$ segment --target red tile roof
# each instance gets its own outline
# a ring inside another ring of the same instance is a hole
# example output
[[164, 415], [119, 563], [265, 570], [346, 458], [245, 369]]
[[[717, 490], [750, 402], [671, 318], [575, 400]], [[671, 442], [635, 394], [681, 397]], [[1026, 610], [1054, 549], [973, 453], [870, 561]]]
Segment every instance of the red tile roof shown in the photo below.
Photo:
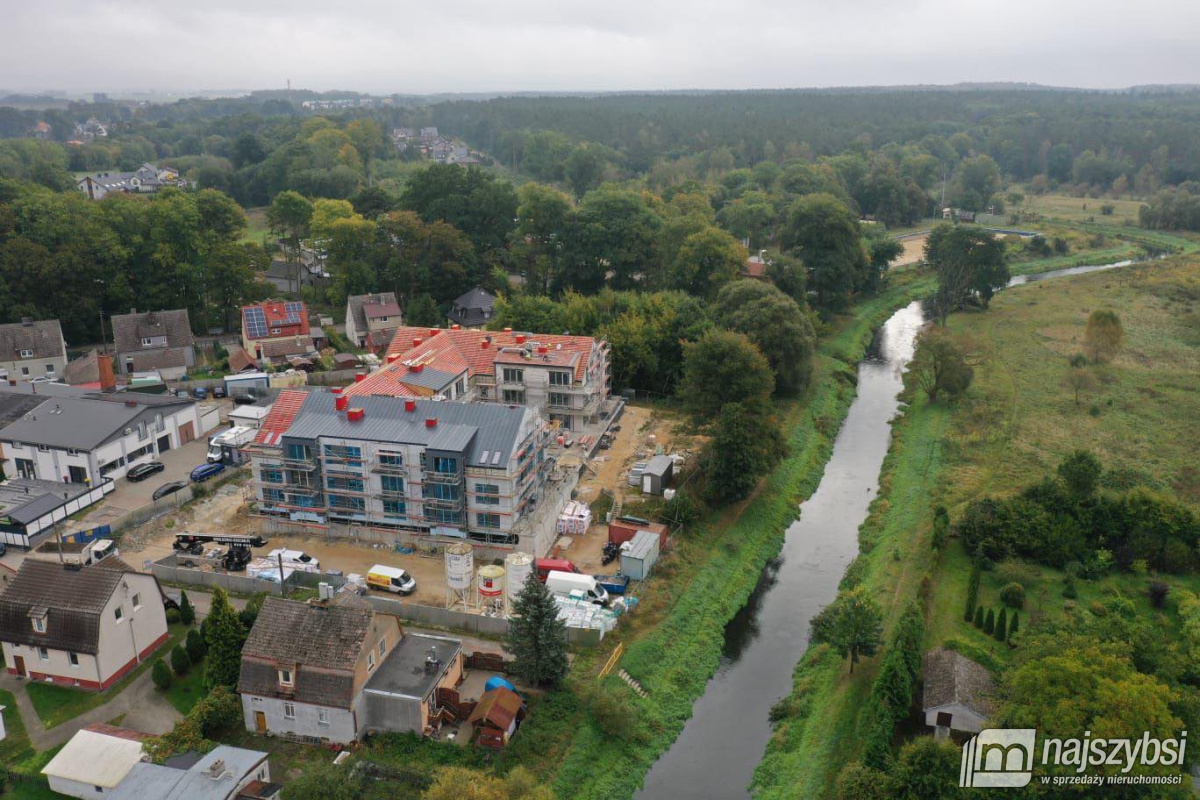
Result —
[[126, 740], [143, 742], [147, 741], [152, 737], [148, 734], [126, 728], [119, 727], [103, 723], [93, 723], [85, 726], [84, 730]]
[[[267, 327], [267, 334], [263, 336], [257, 336], [247, 333], [249, 339], [268, 339], [299, 334], [305, 335], [310, 334], [310, 327], [307, 307], [301, 301], [299, 311], [299, 322], [293, 324], [288, 322], [288, 313], [284, 302], [269, 302], [257, 305], [263, 310]], [[245, 320], [246, 310], [254, 306], [245, 306], [243, 310], [243, 320]], [[271, 329], [278, 329], [280, 333], [271, 333]]]
[[254, 442], [261, 444], [274, 445], [278, 443], [278, 438], [289, 429], [307, 396], [308, 392], [303, 390], [289, 389], [281, 392], [267, 415], [264, 419]]
[[[420, 328], [407, 326], [397, 329], [384, 359], [391, 362], [365, 379], [346, 388], [347, 394], [374, 395], [411, 395], [417, 393], [405, 386], [404, 381], [411, 369], [402, 362], [419, 363], [425, 368], [456, 375], [466, 370], [468, 377], [480, 375], [495, 376], [495, 363], [522, 363], [527, 360], [514, 353], [508, 354], [501, 352], [505, 348], [533, 346], [536, 359], [538, 347], [547, 347], [548, 363], [555, 366], [574, 366], [575, 380], [583, 380], [596, 339], [591, 337], [511, 332]], [[491, 341], [484, 345], [489, 336]]]
[[761, 259], [757, 257], [750, 257], [745, 263], [743, 270], [743, 274], [752, 278], [761, 278], [765, 276], [766, 268], [767, 264]]

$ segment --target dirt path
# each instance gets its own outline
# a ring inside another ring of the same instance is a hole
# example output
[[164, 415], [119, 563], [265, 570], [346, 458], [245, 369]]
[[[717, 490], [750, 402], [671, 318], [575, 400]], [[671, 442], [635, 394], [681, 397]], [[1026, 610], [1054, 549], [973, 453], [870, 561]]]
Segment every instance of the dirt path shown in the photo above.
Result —
[[899, 241], [903, 247], [902, 253], [894, 260], [889, 264], [889, 268], [894, 268], [916, 264], [922, 261], [924, 257], [924, 247], [927, 239], [927, 235], [920, 235], [907, 238]]

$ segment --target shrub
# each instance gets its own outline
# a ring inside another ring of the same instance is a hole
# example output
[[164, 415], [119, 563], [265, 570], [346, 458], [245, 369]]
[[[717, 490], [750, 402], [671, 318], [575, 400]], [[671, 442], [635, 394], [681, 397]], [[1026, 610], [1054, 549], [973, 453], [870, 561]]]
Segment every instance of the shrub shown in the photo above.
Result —
[[1002, 642], [1007, 638], [1008, 632], [1007, 608], [1002, 607], [996, 621], [996, 625], [993, 634], [996, 640]]
[[1077, 597], [1077, 592], [1073, 578], [1068, 577], [1064, 583], [1064, 587], [1062, 593], [1063, 598], [1074, 599]]
[[974, 618], [977, 605], [978, 594], [980, 581], [980, 570], [977, 564], [972, 567], [971, 575], [969, 580], [967, 601], [964, 618], [966, 622], [970, 623]]
[[171, 667], [175, 674], [179, 676], [184, 676], [192, 664], [186, 650], [182, 646], [177, 644], [170, 652]]
[[193, 664], [197, 664], [203, 659], [205, 652], [205, 647], [202, 635], [196, 628], [188, 631], [185, 641], [185, 648], [189, 658]]
[[947, 510], [944, 505], [939, 505], [934, 509], [933, 530], [933, 534], [931, 540], [931, 546], [936, 550], [940, 550], [945, 544], [950, 525], [950, 518]]
[[159, 689], [166, 690], [172, 685], [172, 675], [164, 660], [160, 658], [154, 664], [151, 671], [151, 677], [153, 682]]
[[860, 762], [851, 762], [842, 769], [837, 777], [835, 800], [884, 800], [888, 797], [886, 772], [867, 766]]
[[1149, 583], [1148, 591], [1150, 600], [1153, 607], [1160, 609], [1164, 607], [1170, 588], [1167, 583], [1160, 581], [1153, 581]]
[[178, 624], [181, 620], [181, 616], [179, 610], [175, 609], [168, 609], [165, 613], [166, 622], [169, 624]]
[[1008, 638], [1011, 639], [1019, 630], [1019, 612], [1015, 611], [1014, 610], [1008, 632]]
[[977, 629], [982, 629], [984, 625], [984, 612], [981, 606], [976, 608], [974, 620], [974, 624]]
[[1019, 583], [1013, 582], [1004, 586], [1000, 591], [1000, 599], [1005, 606], [1015, 609], [1021, 609], [1024, 605], [1026, 593], [1024, 587]]
[[985, 634], [992, 635], [995, 629], [995, 617], [993, 609], [988, 609], [982, 629]]
[[195, 620], [195, 611], [185, 591], [181, 593], [179, 612], [179, 620], [185, 625], [191, 626]]

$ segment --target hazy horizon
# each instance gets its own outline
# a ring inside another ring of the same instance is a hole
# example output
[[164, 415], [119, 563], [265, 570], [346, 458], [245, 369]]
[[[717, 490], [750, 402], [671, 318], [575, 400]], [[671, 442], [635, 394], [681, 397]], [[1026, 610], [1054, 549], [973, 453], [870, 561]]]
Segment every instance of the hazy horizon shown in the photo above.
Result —
[[736, 4], [702, 0], [694, 3], [617, 1], [595, 6], [524, 0], [501, 4], [467, 0], [453, 7], [403, 6], [380, 0], [367, 0], [346, 13], [314, 0], [262, 0], [254, 4], [217, 0], [199, 6], [119, 0], [99, 4], [75, 0], [49, 0], [33, 5], [0, 0], [7, 7], [0, 45], [0, 88], [29, 94], [44, 91], [184, 94], [294, 87], [319, 91], [342, 90], [376, 94], [704, 91], [747, 89], [882, 87], [971, 83], [1026, 83], [1086, 89], [1116, 89], [1139, 85], [1186, 84], [1200, 82], [1200, 52], [1193, 45], [1200, 31], [1200, 5], [1181, 6], [1169, 0], [1146, 0], [1131, 17], [1125, 4], [1015, 0], [1001, 9], [937, 0], [902, 5], [866, 0], [831, 6], [810, 1], [754, 0]]

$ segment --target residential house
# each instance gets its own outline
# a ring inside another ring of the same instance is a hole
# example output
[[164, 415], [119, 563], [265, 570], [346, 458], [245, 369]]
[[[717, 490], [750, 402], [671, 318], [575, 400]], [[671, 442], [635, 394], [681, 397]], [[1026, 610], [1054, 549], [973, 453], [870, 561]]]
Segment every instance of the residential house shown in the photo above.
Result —
[[142, 762], [134, 765], [114, 791], [107, 796], [112, 800], [250, 800], [278, 800], [282, 787], [278, 784], [270, 783], [269, 753], [224, 745], [219, 745], [208, 753], [202, 754], [194, 752], [168, 759], [164, 765]]
[[451, 324], [456, 324], [463, 328], [480, 328], [486, 325], [494, 316], [495, 296], [480, 287], [476, 287], [461, 295], [453, 301], [451, 308], [447, 315]]
[[78, 731], [40, 772], [47, 777], [50, 789], [58, 794], [79, 798], [107, 798], [135, 766], [148, 758], [142, 743], [150, 736], [139, 732], [102, 723], [93, 723]]
[[540, 416], [529, 408], [487, 404], [447, 403], [415, 398], [355, 396], [294, 390], [281, 392], [249, 452], [252, 462], [258, 513], [313, 525], [356, 524], [391, 530], [458, 538], [468, 537], [480, 542], [542, 555], [553, 541], [553, 528], [526, 523], [544, 496], [550, 463], [545, 457], [549, 434]]
[[382, 395], [428, 397], [529, 406], [563, 430], [582, 431], [586, 423], [597, 419], [611, 392], [608, 342], [591, 337], [525, 333], [510, 330], [485, 332], [457, 329], [398, 328], [388, 349], [383, 367], [345, 390], [349, 396]]
[[753, 256], [748, 257], [743, 266], [741, 274], [745, 277], [761, 280], [770, 280], [767, 276], [767, 270], [771, 263], [766, 257], [766, 250], [760, 250], [758, 254]]
[[285, 360], [291, 356], [303, 356], [316, 350], [310, 326], [306, 304], [301, 301], [274, 301], [242, 308], [242, 346], [246, 354], [258, 361], [265, 359]]
[[90, 199], [101, 199], [109, 194], [120, 192], [131, 193], [155, 193], [161, 188], [170, 186], [186, 188], [188, 184], [175, 169], [145, 163], [132, 172], [102, 172], [86, 175], [77, 180], [77, 188], [87, 194]]
[[400, 640], [388, 656], [368, 679], [363, 691], [367, 732], [410, 732], [422, 735], [438, 724], [442, 705], [440, 690], [454, 690], [463, 680], [464, 659], [461, 641], [446, 637], [404, 632]]
[[[203, 416], [194, 402], [171, 395], [154, 395], [135, 392], [84, 392], [46, 397], [43, 402], [0, 430], [0, 450], [6, 475], [24, 478], [99, 486], [104, 480], [122, 478], [130, 465], [155, 459], [161, 453], [202, 437], [215, 422]], [[59, 385], [43, 384], [41, 389]], [[0, 395], [9, 390], [0, 386]]]
[[994, 682], [989, 671], [977, 662], [955, 651], [940, 647], [926, 653], [923, 665], [923, 694], [922, 705], [926, 725], [934, 728], [938, 736], [945, 737], [953, 732], [974, 734], [982, 731], [993, 709], [992, 696], [995, 690]]
[[169, 637], [161, 591], [156, 577], [135, 571], [116, 556], [111, 556], [87, 567], [30, 559], [25, 560], [0, 597], [0, 643], [9, 675], [95, 691], [104, 691], [144, 661]]
[[310, 741], [345, 744], [358, 740], [366, 730], [362, 692], [368, 680], [402, 637], [396, 617], [376, 613], [368, 606], [341, 602], [307, 603], [267, 597], [243, 648], [238, 690], [241, 695], [246, 727], [249, 731]]
[[33, 138], [40, 140], [50, 140], [53, 136], [53, 129], [51, 125], [44, 121], [39, 121], [29, 130]]
[[75, 134], [77, 138], [82, 141], [89, 141], [99, 138], [105, 138], [108, 134], [107, 127], [95, 117], [91, 117], [84, 123], [76, 124]]
[[62, 375], [67, 362], [65, 340], [58, 320], [48, 320], [36, 321], [26, 318], [19, 323], [0, 325], [0, 381], [11, 380], [29, 380], [40, 377], [56, 378]]
[[132, 309], [128, 315], [116, 315], [111, 318], [114, 343], [117, 355], [116, 365], [119, 372], [127, 375], [137, 372], [156, 370], [165, 380], [178, 380], [195, 364], [194, 340], [187, 309], [142, 312]]
[[391, 343], [395, 330], [402, 326], [402, 314], [393, 291], [373, 294], [352, 296], [347, 299], [345, 336], [356, 346], [376, 351], [384, 349]]

